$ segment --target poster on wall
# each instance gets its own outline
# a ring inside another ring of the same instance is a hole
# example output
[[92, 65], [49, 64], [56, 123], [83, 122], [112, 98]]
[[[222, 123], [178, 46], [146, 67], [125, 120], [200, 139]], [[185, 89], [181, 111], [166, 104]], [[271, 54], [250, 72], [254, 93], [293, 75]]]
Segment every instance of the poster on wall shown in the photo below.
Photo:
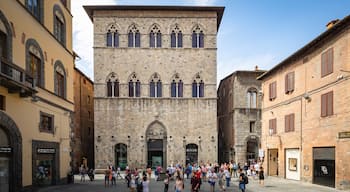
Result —
[[297, 158], [290, 158], [288, 159], [289, 165], [289, 170], [292, 171], [297, 171]]

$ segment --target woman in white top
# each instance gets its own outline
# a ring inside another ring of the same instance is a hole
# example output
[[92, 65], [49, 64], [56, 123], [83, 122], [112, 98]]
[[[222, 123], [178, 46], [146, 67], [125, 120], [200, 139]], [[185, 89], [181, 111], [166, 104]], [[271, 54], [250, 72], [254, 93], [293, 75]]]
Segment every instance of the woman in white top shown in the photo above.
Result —
[[217, 178], [217, 176], [214, 169], [212, 168], [208, 174], [208, 181], [210, 185], [210, 192], [214, 192], [215, 190], [215, 185]]
[[136, 190], [136, 185], [135, 176], [133, 175], [131, 176], [130, 187], [130, 192], [135, 192]]
[[149, 181], [145, 175], [143, 178], [142, 187], [143, 185], [143, 192], [149, 192]]

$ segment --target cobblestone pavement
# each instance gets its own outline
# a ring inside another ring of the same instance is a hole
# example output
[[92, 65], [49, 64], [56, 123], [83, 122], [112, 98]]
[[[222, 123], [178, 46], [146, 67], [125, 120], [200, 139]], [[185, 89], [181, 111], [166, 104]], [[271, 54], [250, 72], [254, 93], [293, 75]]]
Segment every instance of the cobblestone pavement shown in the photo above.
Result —
[[[255, 180], [250, 176], [246, 192], [339, 192], [341, 191], [332, 188], [311, 184], [298, 181], [289, 180], [273, 177], [267, 177], [265, 180], [265, 185], [261, 187], [258, 183], [258, 180]], [[117, 186], [106, 187], [104, 186], [103, 175], [96, 175], [96, 180], [92, 182], [88, 181], [84, 182], [80, 182], [80, 177], [75, 175], [75, 183], [73, 184], [54, 186], [41, 189], [39, 192], [92, 192], [129, 192], [124, 181], [125, 180], [117, 180]], [[156, 182], [152, 177], [150, 184], [150, 192], [163, 192], [163, 181]], [[225, 190], [228, 192], [238, 192], [238, 182], [237, 178], [233, 178], [231, 182], [231, 186]], [[203, 183], [201, 188], [201, 192], [209, 192], [209, 183]], [[190, 192], [190, 186], [189, 179], [185, 179], [185, 192]], [[173, 192], [174, 181], [172, 181], [169, 187], [169, 192]], [[215, 191], [219, 192], [217, 185]]]

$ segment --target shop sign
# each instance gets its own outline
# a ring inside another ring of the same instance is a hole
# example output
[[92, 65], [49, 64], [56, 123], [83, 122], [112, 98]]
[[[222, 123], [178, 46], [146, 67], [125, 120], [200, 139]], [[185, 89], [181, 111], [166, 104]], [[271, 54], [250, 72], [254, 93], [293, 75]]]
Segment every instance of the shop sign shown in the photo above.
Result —
[[11, 153], [12, 150], [11, 147], [0, 147], [0, 153]]
[[340, 139], [345, 138], [350, 138], [350, 132], [340, 132], [339, 131], [338, 136]]
[[50, 154], [54, 154], [55, 153], [55, 149], [53, 148], [38, 148], [37, 151], [37, 153]]

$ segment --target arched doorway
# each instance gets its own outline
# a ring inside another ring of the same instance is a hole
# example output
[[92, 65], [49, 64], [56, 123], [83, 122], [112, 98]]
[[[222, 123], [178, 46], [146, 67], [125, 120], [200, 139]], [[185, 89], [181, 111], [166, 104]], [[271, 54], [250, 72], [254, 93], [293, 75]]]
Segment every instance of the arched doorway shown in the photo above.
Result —
[[252, 136], [248, 139], [247, 144], [247, 150], [246, 154], [247, 160], [249, 164], [253, 162], [254, 161], [256, 162], [258, 158], [258, 141], [255, 136]]
[[22, 187], [22, 140], [21, 135], [17, 126], [15, 122], [4, 112], [0, 110], [0, 160], [0, 192], [9, 192], [20, 191]]
[[147, 146], [147, 165], [153, 168], [157, 166], [165, 167], [167, 161], [166, 156], [167, 158], [167, 143], [166, 139], [165, 139], [167, 135], [166, 130], [163, 124], [157, 121], [156, 121], [152, 123], [151, 123], [148, 128], [146, 132]]
[[9, 180], [11, 172], [10, 171], [10, 155], [11, 149], [10, 144], [7, 133], [1, 128], [0, 129], [0, 152], [1, 150], [0, 157], [0, 190], [1, 192], [3, 191], [8, 192], [9, 190], [10, 185]]
[[198, 163], [198, 145], [194, 144], [187, 144], [186, 147], [186, 166], [189, 162], [190, 164], [197, 163]]
[[115, 145], [115, 164], [116, 166], [121, 168], [121, 170], [125, 170], [125, 169], [127, 165], [127, 145], [122, 143], [119, 143]]

